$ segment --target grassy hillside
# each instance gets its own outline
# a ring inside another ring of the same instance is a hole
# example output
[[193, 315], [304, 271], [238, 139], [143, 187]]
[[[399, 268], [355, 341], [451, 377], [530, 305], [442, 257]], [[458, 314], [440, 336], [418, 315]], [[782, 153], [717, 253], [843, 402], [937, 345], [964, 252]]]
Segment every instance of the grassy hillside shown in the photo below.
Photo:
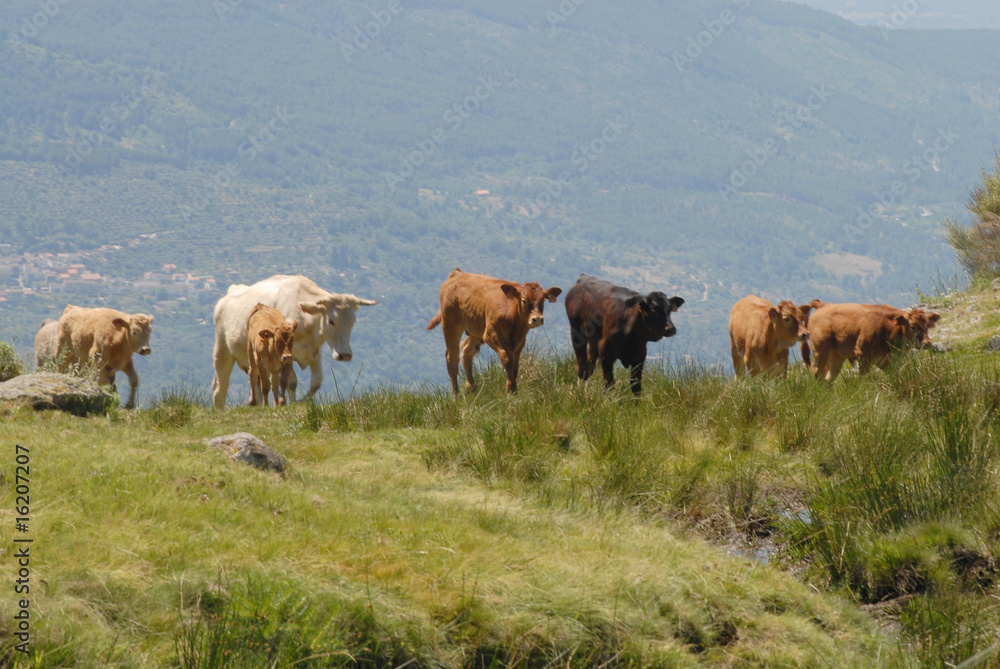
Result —
[[[0, 197], [0, 239], [13, 253], [123, 247], [88, 258], [88, 269], [131, 281], [166, 264], [229, 281], [250, 282], [278, 272], [305, 272], [327, 287], [384, 299], [359, 325], [356, 363], [339, 370], [366, 388], [386, 380], [407, 383], [444, 378], [439, 339], [419, 331], [433, 313], [438, 284], [454, 266], [567, 288], [584, 271], [646, 289], [663, 289], [689, 300], [677, 321], [681, 334], [659, 353], [724, 359], [725, 317], [733, 301], [751, 291], [778, 298], [911, 302], [914, 282], [955, 268], [936, 221], [960, 212], [967, 190], [996, 143], [997, 40], [991, 32], [902, 32], [887, 42], [878, 33], [807, 8], [778, 2], [634, 3], [626, 10], [590, 2], [555, 24], [538, 3], [409, 2], [359, 54], [343, 54], [379, 6], [297, 0], [277, 5], [249, 0], [220, 13], [204, 2], [110, 3], [84, 0], [64, 5], [35, 32], [23, 28], [39, 9], [33, 0], [15, 0], [0, 7]], [[0, 312], [0, 335], [27, 351], [38, 323], [70, 302], [111, 303], [157, 314], [157, 354], [148, 363], [144, 387], [157, 391], [188, 379], [207, 385], [210, 336], [193, 325], [210, 317], [211, 304], [156, 305], [156, 295], [10, 297]], [[727, 7], [736, 17], [704, 52], [679, 66], [677, 57]], [[565, 324], [556, 308], [546, 346], [567, 347]], [[845, 228], [874, 205], [877, 216], [856, 235]], [[878, 200], [898, 180], [906, 191], [882, 207]], [[373, 364], [383, 350], [393, 350], [398, 364]]]
[[[276, 410], [210, 412], [198, 397], [176, 392], [146, 410], [85, 418], [1, 408], [0, 440], [11, 446], [3, 478], [13, 479], [13, 443], [28, 447], [31, 459], [32, 623], [36, 667], [242, 666], [721, 666], [951, 666], [982, 652], [974, 666], [996, 666], [998, 535], [997, 378], [993, 362], [970, 346], [964, 353], [904, 355], [892, 369], [862, 378], [844, 376], [828, 389], [795, 368], [786, 380], [731, 381], [694, 367], [653, 370], [636, 404], [622, 387], [608, 394], [595, 383], [578, 387], [569, 361], [533, 360], [523, 366], [520, 395], [506, 397], [498, 368], [486, 369], [481, 395], [454, 399], [436, 392], [373, 391], [350, 400]], [[286, 476], [261, 473], [207, 448], [205, 438], [240, 430], [252, 431], [289, 458]], [[13, 521], [0, 526], [0, 544], [13, 547]], [[12, 621], [0, 623], [0, 637], [10, 653]], [[3, 488], [2, 508], [14, 508], [14, 485]], [[9, 587], [0, 596], [5, 610], [13, 610], [16, 598]]]

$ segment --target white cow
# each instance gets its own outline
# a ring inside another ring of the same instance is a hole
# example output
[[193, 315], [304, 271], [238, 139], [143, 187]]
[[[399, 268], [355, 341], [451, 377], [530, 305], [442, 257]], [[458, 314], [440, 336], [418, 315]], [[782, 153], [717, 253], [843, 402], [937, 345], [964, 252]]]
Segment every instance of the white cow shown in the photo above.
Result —
[[[331, 348], [334, 360], [347, 361], [351, 360], [350, 336], [356, 317], [355, 313], [360, 306], [375, 305], [377, 301], [362, 299], [350, 294], [331, 293], [320, 288], [312, 280], [300, 275], [276, 275], [249, 286], [236, 284], [229, 287], [227, 294], [218, 301], [214, 310], [215, 338], [213, 395], [215, 407], [219, 410], [225, 406], [230, 376], [234, 363], [244, 371], [248, 371], [247, 342], [247, 325], [250, 315], [257, 303], [277, 309], [290, 321], [294, 318], [298, 322], [293, 347], [293, 357], [301, 370], [308, 366], [311, 371], [311, 386], [303, 401], [313, 396], [322, 383], [322, 366], [320, 350], [325, 341]], [[289, 400], [296, 402], [297, 377], [293, 369], [288, 380]]]

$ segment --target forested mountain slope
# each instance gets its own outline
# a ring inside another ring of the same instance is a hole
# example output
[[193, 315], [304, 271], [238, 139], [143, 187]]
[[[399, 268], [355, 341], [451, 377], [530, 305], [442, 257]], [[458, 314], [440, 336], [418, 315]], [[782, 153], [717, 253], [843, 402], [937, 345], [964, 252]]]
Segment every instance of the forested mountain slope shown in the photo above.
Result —
[[[777, 2], [638, 2], [629, 4], [447, 1], [349, 2], [102, 2], [83, 0], [48, 6], [16, 0], [0, 9], [0, 217], [0, 262], [23, 253], [81, 252], [88, 271], [99, 272], [107, 283], [93, 294], [18, 292], [24, 281], [8, 277], [0, 314], [0, 335], [27, 351], [41, 317], [57, 315], [65, 304], [106, 304], [155, 313], [154, 355], [140, 365], [148, 392], [183, 379], [209, 382], [212, 292], [172, 300], [171, 286], [134, 288], [147, 271], [214, 276], [219, 290], [281, 272], [305, 272], [327, 288], [383, 299], [356, 325], [354, 363], [335, 367], [359, 385], [444, 378], [440, 333], [422, 332], [435, 310], [437, 287], [453, 266], [568, 288], [581, 271], [685, 296], [676, 338], [657, 346], [657, 353], [725, 359], [728, 306], [750, 290], [775, 298], [912, 302], [914, 285], [953, 271], [952, 253], [942, 243], [938, 220], [960, 212], [968, 190], [998, 143], [1000, 41], [989, 31], [898, 31], [890, 37], [803, 6]], [[569, 347], [561, 303], [531, 341], [543, 353]]]

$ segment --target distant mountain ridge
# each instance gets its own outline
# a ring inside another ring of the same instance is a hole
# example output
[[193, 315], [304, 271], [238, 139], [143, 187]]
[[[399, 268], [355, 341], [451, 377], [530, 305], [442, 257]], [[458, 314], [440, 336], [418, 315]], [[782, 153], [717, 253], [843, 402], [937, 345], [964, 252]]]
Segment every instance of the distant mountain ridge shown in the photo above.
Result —
[[930, 2], [924, 0], [834, 0], [788, 0], [820, 9], [861, 25], [883, 27], [889, 32], [901, 29], [1000, 30], [1000, 6], [990, 0], [950, 0], [946, 2]]
[[[886, 41], [876, 28], [862, 28], [810, 8], [781, 2], [635, 2], [626, 9], [588, 2], [564, 13], [559, 3], [410, 0], [399, 4], [294, 0], [277, 5], [247, 0], [217, 14], [210, 3], [153, 1], [147, 4], [83, 0], [62, 4], [24, 36], [40, 9], [36, 2], [16, 0], [0, 9], [0, 166], [0, 266], [25, 253], [86, 252], [85, 270], [113, 279], [114, 289], [83, 297], [159, 314], [153, 336], [164, 340], [148, 363], [151, 390], [188, 377], [204, 383], [211, 352], [211, 294], [177, 295], [176, 280], [148, 288], [165, 264], [219, 287], [294, 271], [313, 276], [323, 287], [384, 300], [356, 326], [356, 363], [338, 368], [358, 385], [444, 379], [441, 342], [420, 330], [434, 312], [437, 287], [454, 266], [567, 288], [582, 271], [645, 290], [661, 289], [689, 300], [677, 317], [678, 336], [653, 353], [724, 361], [727, 308], [742, 295], [909, 303], [914, 285], [956, 270], [937, 221], [961, 213], [967, 193], [999, 142], [1000, 41], [988, 32], [899, 31]], [[0, 278], [0, 336], [29, 346], [38, 322], [80, 297], [60, 292], [25, 295], [13, 270]], [[569, 348], [560, 307], [532, 341], [543, 352]], [[360, 367], [367, 352], [393, 351], [394, 360]], [[955, 141], [935, 148], [942, 133]]]

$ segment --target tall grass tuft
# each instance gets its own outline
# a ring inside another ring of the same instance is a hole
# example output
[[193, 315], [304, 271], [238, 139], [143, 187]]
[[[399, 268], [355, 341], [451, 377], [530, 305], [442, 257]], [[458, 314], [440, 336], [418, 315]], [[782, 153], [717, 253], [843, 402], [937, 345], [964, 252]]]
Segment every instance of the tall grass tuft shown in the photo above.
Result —
[[181, 669], [221, 669], [230, 667], [270, 669], [280, 667], [355, 667], [398, 666], [418, 659], [382, 627], [370, 602], [340, 603], [327, 610], [295, 584], [271, 581], [259, 576], [248, 575], [236, 583], [220, 588], [225, 594], [200, 603], [193, 620], [180, 627], [174, 639], [176, 660]]
[[190, 424], [195, 409], [201, 407], [208, 407], [210, 399], [207, 391], [193, 384], [182, 384], [163, 390], [152, 404], [142, 415], [148, 424], [158, 430], [178, 429]]
[[0, 341], [0, 382], [4, 382], [25, 373], [26, 367], [22, 360], [11, 345], [5, 342]]

